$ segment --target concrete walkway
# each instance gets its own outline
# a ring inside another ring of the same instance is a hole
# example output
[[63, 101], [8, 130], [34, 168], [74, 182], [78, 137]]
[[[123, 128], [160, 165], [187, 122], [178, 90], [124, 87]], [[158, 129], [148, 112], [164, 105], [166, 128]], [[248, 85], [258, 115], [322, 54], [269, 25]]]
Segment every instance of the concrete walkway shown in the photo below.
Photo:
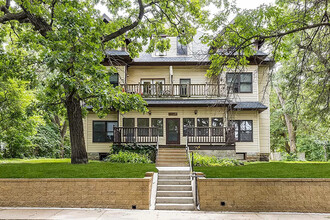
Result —
[[168, 211], [146, 210], [131, 210], [109, 209], [74, 209], [40, 208], [0, 208], [0, 219], [80, 219], [78, 220], [88, 219], [141, 219], [145, 220], [150, 219], [178, 220], [187, 219], [196, 219], [200, 220], [213, 219], [271, 219], [297, 219], [301, 220], [326, 219], [330, 219], [330, 214], [289, 213], [242, 213], [220, 212], [185, 211]]

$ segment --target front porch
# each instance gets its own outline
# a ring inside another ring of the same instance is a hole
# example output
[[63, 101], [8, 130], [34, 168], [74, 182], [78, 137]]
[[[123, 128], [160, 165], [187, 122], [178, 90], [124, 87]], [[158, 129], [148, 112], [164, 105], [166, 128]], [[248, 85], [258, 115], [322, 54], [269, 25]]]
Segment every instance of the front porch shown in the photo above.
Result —
[[167, 127], [167, 131], [165, 137], [161, 137], [166, 139], [166, 145], [160, 145], [159, 129], [155, 127], [114, 127], [114, 139], [113, 143], [118, 145], [133, 144], [141, 145], [145, 144], [152, 145], [156, 145], [160, 147], [165, 147], [174, 146], [172, 147], [187, 146], [193, 150], [212, 150], [235, 150], [235, 132], [234, 128], [230, 127], [193, 127], [187, 128], [186, 132], [185, 143], [183, 139], [181, 141], [179, 129], [175, 127], [171, 128], [171, 124]]

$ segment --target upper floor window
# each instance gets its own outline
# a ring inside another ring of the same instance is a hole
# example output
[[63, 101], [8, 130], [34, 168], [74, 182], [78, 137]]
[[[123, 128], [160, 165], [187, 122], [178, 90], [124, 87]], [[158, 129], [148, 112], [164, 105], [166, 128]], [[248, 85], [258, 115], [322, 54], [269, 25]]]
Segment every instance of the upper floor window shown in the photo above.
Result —
[[187, 49], [187, 45], [184, 45], [179, 42], [180, 38], [181, 37], [177, 37], [177, 55], [187, 55], [188, 50]]
[[118, 122], [116, 121], [93, 121], [93, 142], [101, 142], [99, 143], [106, 142], [113, 142], [114, 138], [114, 127], [116, 127], [118, 126]]
[[230, 121], [230, 123], [235, 129], [235, 141], [240, 142], [253, 142], [253, 121], [251, 120], [232, 120], [234, 121]]
[[227, 86], [235, 93], [252, 93], [252, 73], [227, 73]]
[[111, 75], [110, 78], [110, 85], [111, 83], [114, 87], [118, 86], [119, 77], [118, 73], [115, 73]]

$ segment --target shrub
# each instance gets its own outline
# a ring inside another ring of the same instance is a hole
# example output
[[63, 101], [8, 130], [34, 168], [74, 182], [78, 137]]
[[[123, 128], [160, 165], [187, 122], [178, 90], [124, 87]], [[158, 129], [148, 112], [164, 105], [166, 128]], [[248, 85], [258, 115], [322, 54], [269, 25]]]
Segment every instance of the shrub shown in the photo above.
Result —
[[195, 166], [235, 166], [244, 165], [244, 163], [240, 161], [239, 160], [226, 158], [220, 159], [214, 156], [209, 156], [203, 155], [196, 153], [194, 153], [193, 164]]
[[132, 144], [129, 144], [125, 145], [113, 145], [112, 148], [112, 152], [109, 153], [117, 153], [121, 151], [138, 153], [139, 154], [147, 155], [150, 160], [154, 162], [155, 162], [156, 156], [156, 147], [151, 145], [140, 145]]
[[282, 153], [282, 161], [298, 161], [298, 157], [296, 153]]
[[151, 161], [148, 157], [148, 156], [144, 154], [140, 154], [132, 152], [126, 151], [120, 151], [116, 154], [111, 154], [105, 158], [105, 161], [109, 162], [122, 163], [141, 163], [145, 164], [147, 163], [151, 163]]

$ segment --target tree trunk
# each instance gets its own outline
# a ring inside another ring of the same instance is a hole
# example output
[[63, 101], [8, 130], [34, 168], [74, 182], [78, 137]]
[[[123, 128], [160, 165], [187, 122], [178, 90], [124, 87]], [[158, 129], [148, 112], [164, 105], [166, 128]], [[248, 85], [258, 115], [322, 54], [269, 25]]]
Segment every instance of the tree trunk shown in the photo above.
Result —
[[281, 106], [284, 111], [284, 116], [286, 124], [286, 125], [288, 132], [290, 147], [290, 153], [292, 153], [296, 152], [296, 136], [294, 127], [292, 121], [291, 116], [286, 113], [285, 112], [285, 102], [278, 87], [275, 86], [274, 88], [281, 105]]
[[74, 164], [81, 164], [88, 163], [88, 159], [85, 145], [83, 129], [82, 111], [80, 103], [80, 100], [76, 98], [71, 94], [67, 99], [65, 103], [66, 106], [68, 119], [69, 123], [70, 137], [71, 145], [71, 163]]

